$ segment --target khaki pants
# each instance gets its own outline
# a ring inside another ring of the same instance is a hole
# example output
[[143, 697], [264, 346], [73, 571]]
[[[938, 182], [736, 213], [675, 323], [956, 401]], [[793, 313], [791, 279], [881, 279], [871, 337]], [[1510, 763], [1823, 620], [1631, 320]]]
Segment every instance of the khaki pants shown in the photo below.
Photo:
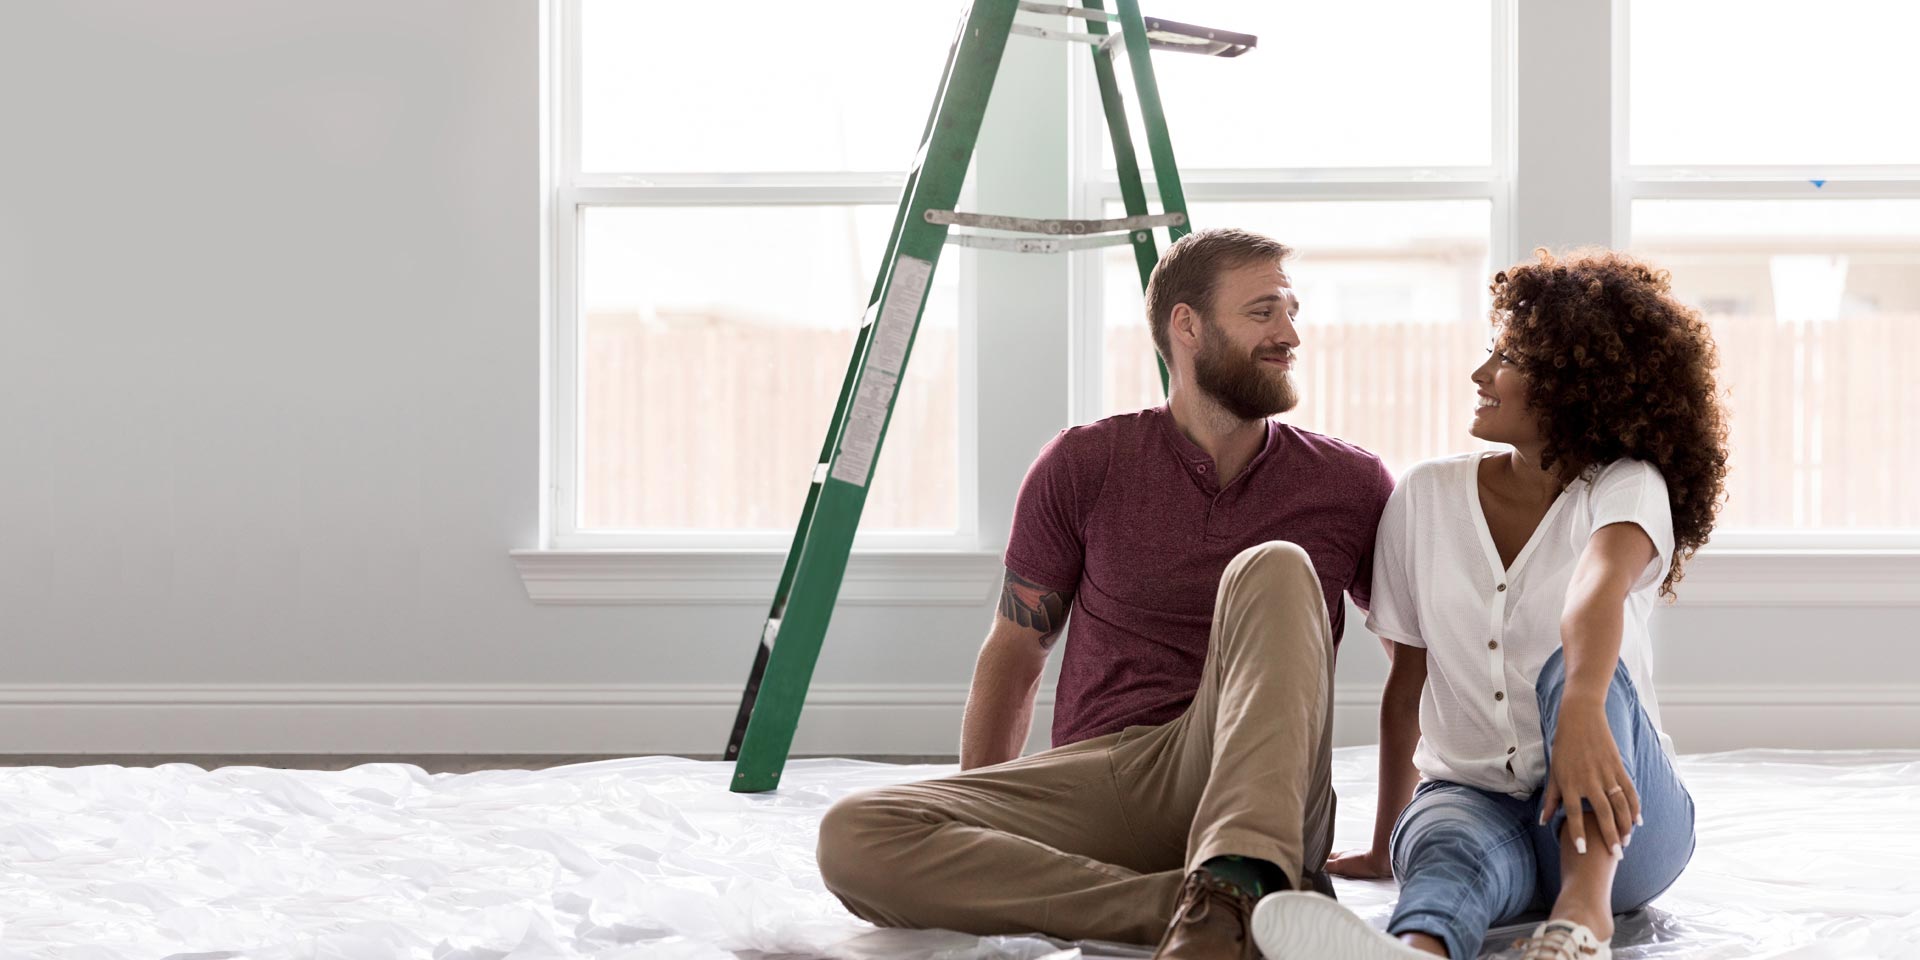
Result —
[[1322, 870], [1331, 848], [1335, 806], [1330, 774], [1333, 649], [1321, 587], [1304, 549], [1276, 540], [1241, 552], [1222, 575], [1201, 683], [1185, 715], [1162, 726], [1143, 726], [942, 779], [875, 790], [845, 798], [828, 811], [820, 827], [818, 861], [825, 883], [855, 915], [884, 926], [951, 929], [981, 935], [1038, 932], [1061, 938], [1153, 943], [1172, 919], [1183, 876], [1213, 856], [1235, 854], [1273, 861], [1302, 889], [1331, 889]]

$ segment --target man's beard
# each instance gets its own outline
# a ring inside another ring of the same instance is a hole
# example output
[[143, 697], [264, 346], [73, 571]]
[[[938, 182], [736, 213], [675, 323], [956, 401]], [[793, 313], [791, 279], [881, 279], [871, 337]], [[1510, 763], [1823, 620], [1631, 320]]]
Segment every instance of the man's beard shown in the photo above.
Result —
[[1299, 401], [1288, 372], [1268, 369], [1258, 357], [1238, 353], [1224, 334], [1212, 322], [1201, 317], [1201, 349], [1195, 353], [1195, 379], [1198, 389], [1215, 400], [1225, 410], [1241, 420], [1263, 419], [1293, 409]]

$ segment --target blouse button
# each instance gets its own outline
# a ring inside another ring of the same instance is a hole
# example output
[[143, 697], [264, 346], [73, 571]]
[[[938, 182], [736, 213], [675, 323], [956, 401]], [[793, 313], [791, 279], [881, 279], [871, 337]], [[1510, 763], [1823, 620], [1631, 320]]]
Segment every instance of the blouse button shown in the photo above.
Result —
[[1497, 640], [1489, 640], [1488, 647], [1490, 650], [1498, 648], [1498, 644]]
[[1504, 700], [1504, 693], [1497, 691], [1494, 695], [1494, 699], [1497, 701]]
[[1516, 747], [1509, 747], [1506, 752], [1511, 755], [1515, 753], [1517, 749]]
[[1507, 588], [1507, 584], [1502, 583], [1497, 586], [1497, 592], [1504, 592]]

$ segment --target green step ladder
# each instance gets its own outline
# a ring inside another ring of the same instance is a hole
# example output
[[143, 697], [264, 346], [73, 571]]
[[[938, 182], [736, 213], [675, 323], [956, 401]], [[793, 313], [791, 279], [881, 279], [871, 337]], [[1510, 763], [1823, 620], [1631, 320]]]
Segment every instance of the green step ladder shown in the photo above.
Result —
[[[841, 583], [886, 428], [942, 247], [948, 243], [983, 249], [1045, 253], [1130, 244], [1143, 288], [1158, 260], [1152, 229], [1165, 226], [1174, 241], [1191, 230], [1148, 51], [1156, 49], [1235, 57], [1254, 47], [1255, 37], [1141, 16], [1137, 0], [1120, 0], [1111, 14], [1096, 0], [1073, 6], [1015, 0], [974, 0], [952, 43], [915, 163], [908, 175], [894, 224], [789, 552], [759, 643], [725, 757], [736, 762], [733, 792], [763, 792], [777, 788]], [[1115, 157], [1126, 217], [1101, 220], [1047, 220], [957, 212], [955, 208], [1006, 43], [1011, 34], [1089, 44]], [[1163, 213], [1150, 214], [1112, 58], [1122, 43], [1132, 70]], [[1084, 31], [1015, 22], [1019, 12], [1068, 17]], [[995, 230], [1017, 236], [950, 233], [950, 226]], [[1163, 390], [1168, 373], [1160, 363]]]

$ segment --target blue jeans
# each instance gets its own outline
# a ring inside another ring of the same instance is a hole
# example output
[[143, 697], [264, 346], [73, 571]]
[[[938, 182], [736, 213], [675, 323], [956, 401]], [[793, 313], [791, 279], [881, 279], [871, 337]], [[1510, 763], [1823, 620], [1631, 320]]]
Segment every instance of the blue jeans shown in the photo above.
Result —
[[[1551, 907], [1561, 891], [1559, 829], [1566, 816], [1562, 809], [1547, 826], [1538, 825], [1545, 787], [1526, 800], [1446, 781], [1422, 781], [1393, 829], [1391, 851], [1394, 873], [1400, 880], [1400, 896], [1387, 930], [1394, 935], [1419, 931], [1442, 940], [1454, 960], [1477, 957], [1487, 929]], [[1645, 825], [1635, 829], [1612, 885], [1612, 909], [1617, 915], [1639, 909], [1671, 885], [1691, 858], [1695, 843], [1693, 801], [1673, 769], [1623, 664], [1617, 664], [1605, 702], [1606, 717], [1625, 767], [1639, 795]], [[1552, 748], [1565, 681], [1564, 650], [1551, 655], [1535, 682], [1551, 777]], [[1607, 850], [1593, 850], [1589, 855], [1611, 856]]]

